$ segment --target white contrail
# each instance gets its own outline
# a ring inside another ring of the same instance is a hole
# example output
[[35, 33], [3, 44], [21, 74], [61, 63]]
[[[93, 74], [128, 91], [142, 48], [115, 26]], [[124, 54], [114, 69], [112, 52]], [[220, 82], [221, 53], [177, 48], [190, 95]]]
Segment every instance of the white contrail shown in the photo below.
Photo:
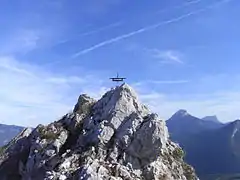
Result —
[[75, 58], [81, 55], [86, 54], [94, 50], [115, 42], [134, 36], [134, 35], [142, 33], [149, 30], [158, 28], [158, 27], [176, 22], [180, 21], [191, 16], [198, 14], [209, 9], [215, 8], [215, 6], [216, 6], [223, 3], [229, 2], [232, 0], [223, 0], [208, 6], [186, 14], [180, 16], [176, 18], [170, 19], [172, 20], [165, 21], [149, 26], [145, 27], [140, 29], [123, 35], [107, 40], [92, 46], [92, 47], [79, 51], [81, 52], [76, 53], [71, 57], [74, 58]]
[[[71, 38], [59, 41], [56, 45], [63, 44], [68, 42], [77, 37], [81, 37], [88, 36], [90, 35], [99, 33], [99, 32], [107, 30], [111, 28], [117, 27], [123, 24], [122, 22], [115, 22], [117, 23], [113, 23], [96, 29], [91, 31], [76, 35], [74, 38]], [[187, 2], [180, 6], [176, 6], [172, 8], [171, 9], [179, 8], [182, 8], [188, 6], [192, 4], [195, 4], [203, 0], [193, 0], [195, 1], [191, 1]], [[158, 13], [170, 10], [170, 9], [169, 7], [169, 9], [161, 10], [155, 13], [155, 14], [159, 14]]]
[[101, 32], [102, 31], [107, 30], [107, 29], [120, 26], [122, 23], [123, 22], [116, 22], [118, 23], [114, 23], [103, 27], [101, 27], [95, 30], [93, 30], [89, 32], [83, 33], [79, 35], [76, 36], [79, 37], [80, 37], [89, 35]]
[[120, 26], [122, 23], [123, 22], [115, 22], [117, 23], [113, 23], [106, 26], [101, 27], [91, 31], [76, 35], [76, 36], [73, 37], [75, 38], [71, 38], [63, 40], [58, 42], [57, 45], [67, 43], [65, 42], [71, 41], [71, 40], [76, 38], [77, 37], [81, 37], [88, 36], [94, 34], [96, 34], [102, 31], [104, 31], [108, 29]]
[[[122, 22], [118, 22], [114, 23], [101, 27], [91, 31], [80, 34], [75, 36], [74, 38], [78, 37], [82, 37], [98, 33], [102, 31], [104, 31], [111, 28], [117, 27], [123, 24]], [[195, 4], [203, 0], [193, 0], [195, 1], [191, 1], [187, 2], [180, 6], [176, 6], [172, 8], [171, 9], [186, 7], [187, 6], [192, 5], [190, 4]], [[73, 38], [69, 39], [66, 39], [59, 42], [58, 44], [62, 44], [67, 42], [73, 39]], [[166, 11], [170, 10], [170, 7], [169, 9], [162, 10], [162, 11]], [[161, 11], [157, 11], [159, 12], [155, 12], [157, 13], [161, 12]]]
[[195, 0], [193, 1], [189, 1], [184, 4], [186, 6], [192, 4], [198, 3], [199, 2], [203, 0]]

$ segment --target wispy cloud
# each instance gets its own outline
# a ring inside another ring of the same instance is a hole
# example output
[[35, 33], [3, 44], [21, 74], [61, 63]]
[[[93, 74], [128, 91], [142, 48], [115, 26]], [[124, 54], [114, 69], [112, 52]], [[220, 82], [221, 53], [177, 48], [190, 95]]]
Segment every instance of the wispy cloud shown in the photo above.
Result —
[[183, 54], [177, 51], [169, 50], [162, 51], [157, 49], [148, 49], [146, 50], [150, 55], [152, 57], [158, 59], [160, 63], [167, 64], [171, 63], [184, 64], [184, 61], [182, 60]]
[[158, 113], [161, 118], [167, 120], [174, 113], [180, 109], [185, 109], [189, 111], [193, 115], [199, 117], [203, 117], [209, 115], [216, 115], [224, 122], [232, 121], [238, 119], [240, 115], [238, 108], [240, 105], [240, 93], [232, 91], [226, 92], [217, 92], [206, 94], [194, 94], [194, 97], [187, 97], [189, 96], [184, 94], [182, 95], [177, 94], [171, 95], [173, 94], [167, 94], [159, 92], [153, 92], [149, 91], [149, 93], [146, 93], [139, 96], [142, 101], [147, 104], [152, 111]]
[[75, 76], [71, 76], [69, 77], [51, 77], [45, 80], [46, 82], [56, 84], [70, 84], [74, 83], [77, 84], [86, 83], [87, 81], [87, 79], [85, 79]]
[[179, 84], [188, 83], [191, 81], [187, 80], [175, 80], [161, 81], [157, 80], [159, 81], [154, 80], [156, 81], [150, 81], [150, 83], [157, 84]]
[[17, 35], [18, 36], [16, 40], [18, 43], [22, 45], [24, 49], [31, 49], [36, 48], [38, 40], [40, 39], [40, 36], [37, 31], [31, 30], [24, 30]]
[[[31, 64], [27, 64], [14, 58], [6, 57], [0, 57], [0, 63], [5, 65], [0, 67], [0, 103], [1, 123], [25, 125], [26, 126], [34, 126], [39, 123], [46, 124], [58, 118], [71, 110], [80, 93], [86, 93], [96, 98], [98, 98], [109, 89], [108, 84], [95, 80], [99, 79], [94, 75], [82, 74], [78, 76], [57, 75], [39, 67]], [[233, 120], [239, 117], [240, 95], [238, 86], [233, 89], [224, 89], [219, 86], [229, 78], [234, 79], [233, 85], [238, 83], [240, 76], [222, 76], [206, 77], [195, 82], [199, 85], [195, 88], [200, 88], [213, 90], [210, 86], [216, 86], [222, 91], [213, 91], [205, 92], [201, 94], [197, 93], [191, 93], [179, 94], [177, 88], [174, 94], [164, 93], [156, 89], [154, 90], [150, 84], [144, 82], [140, 84], [132, 84], [139, 94], [140, 99], [149, 106], [152, 111], [157, 113], [164, 119], [169, 118], [173, 113], [179, 109], [187, 109], [194, 115], [201, 117], [205, 115], [217, 114], [223, 121]], [[192, 83], [187, 80], [150, 80], [149, 83], [155, 83], [157, 86], [162, 84], [166, 85], [186, 83]], [[227, 84], [231, 87], [231, 84]]]
[[201, 2], [203, 0], [193, 0], [189, 1], [183, 4], [186, 5], [195, 4]]
[[182, 84], [188, 83], [191, 81], [187, 80], [146, 80], [148, 81], [143, 81], [134, 83], [132, 84], [134, 87], [149, 86], [154, 85], [152, 84], [157, 85], [162, 85], [160, 84], [167, 85]]
[[100, 92], [104, 86], [102, 85], [101, 81], [97, 81], [98, 78], [92, 75], [81, 73], [81, 77], [61, 74], [62, 75], [54, 74], [52, 72], [32, 64], [26, 63], [15, 58], [11, 57], [0, 57], [0, 82], [1, 86], [0, 91], [0, 112], [1, 116], [0, 123], [17, 124], [27, 126], [34, 126], [40, 123], [45, 124], [55, 120], [71, 110], [80, 93], [90, 93], [99, 97]]
[[1, 54], [8, 54], [22, 52], [20, 53], [25, 53], [34, 49], [37, 48], [38, 44], [38, 42], [40, 39], [40, 33], [38, 30], [26, 29], [21, 29], [16, 31], [11, 34], [11, 36], [10, 38], [9, 36], [7, 41], [3, 41], [0, 45], [1, 50], [0, 51]]
[[81, 37], [90, 35], [98, 33], [102, 31], [108, 30], [108, 29], [120, 26], [121, 24], [122, 26], [122, 22], [115, 22], [117, 23], [113, 23], [106, 26], [101, 27], [91, 31], [83, 33], [79, 35], [77, 35], [77, 37]]
[[16, 61], [11, 57], [1, 57], [0, 62], [1, 62], [0, 65], [0, 69], [4, 69], [9, 71], [10, 72], [16, 73], [18, 74], [30, 76], [34, 76], [33, 74], [28, 71], [25, 71], [27, 70], [20, 68], [22, 67], [17, 66]]
[[[240, 87], [238, 82], [240, 81], [240, 74], [219, 74], [217, 75], [211, 75], [204, 76], [200, 78], [192, 80], [185, 84], [183, 88], [180, 86], [170, 93], [162, 90], [157, 86], [153, 88], [148, 84], [143, 83], [138, 86], [136, 85], [134, 86], [138, 93], [141, 100], [148, 105], [153, 112], [157, 112], [162, 119], [167, 119], [175, 112], [180, 109], [186, 109], [192, 114], [196, 116], [201, 117], [208, 115], [215, 115], [219, 116], [220, 120], [225, 122], [234, 120], [240, 118], [240, 114], [238, 109], [240, 105]], [[224, 84], [221, 82], [225, 82]]]
[[135, 31], [125, 34], [119, 36], [102, 42], [94, 45], [86, 49], [80, 51], [76, 53], [71, 57], [74, 58], [75, 58], [81, 55], [87, 54], [88, 53], [92, 51], [100, 48], [105, 46], [131, 37], [138, 34], [151, 30], [161, 27], [161, 26], [170, 24], [175, 23], [192, 16], [203, 12], [207, 10], [215, 8], [220, 4], [229, 2], [232, 0], [224, 0], [222, 1], [218, 1], [218, 2], [205, 7], [191, 12], [180, 16], [166, 21], [159, 22], [159, 23], [144, 27]]

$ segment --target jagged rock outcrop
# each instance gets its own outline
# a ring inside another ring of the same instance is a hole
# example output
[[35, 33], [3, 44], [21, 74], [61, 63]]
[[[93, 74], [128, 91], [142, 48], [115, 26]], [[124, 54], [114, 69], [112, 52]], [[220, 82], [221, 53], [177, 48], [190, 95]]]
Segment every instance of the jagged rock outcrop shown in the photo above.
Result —
[[167, 128], [164, 121], [158, 119], [157, 114], [150, 113], [147, 107], [141, 104], [132, 88], [125, 84], [109, 91], [98, 101], [96, 101], [86, 95], [81, 95], [72, 113], [66, 114], [63, 118], [58, 121], [45, 126], [40, 125], [29, 134], [22, 134], [18, 140], [6, 147], [2, 153], [0, 165], [0, 177], [4, 180], [17, 179], [28, 180], [63, 180], [67, 179], [80, 180], [157, 180], [193, 180], [197, 179], [193, 168], [183, 161], [183, 157], [184, 153], [178, 145], [170, 141]]

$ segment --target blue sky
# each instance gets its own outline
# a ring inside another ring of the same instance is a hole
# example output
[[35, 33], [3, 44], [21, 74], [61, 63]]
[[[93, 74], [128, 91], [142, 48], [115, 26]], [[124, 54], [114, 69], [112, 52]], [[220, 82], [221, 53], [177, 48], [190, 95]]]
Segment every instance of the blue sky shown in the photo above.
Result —
[[40, 123], [45, 124], [55, 120], [71, 110], [80, 94], [85, 92], [98, 99], [105, 91], [114, 86], [108, 78], [118, 72], [122, 75], [127, 77], [127, 83], [133, 86], [138, 93], [141, 100], [149, 106], [152, 111], [157, 112], [161, 118], [166, 119], [179, 109], [187, 109], [191, 114], [201, 117], [208, 115], [217, 115], [221, 121], [226, 122], [239, 118], [240, 96], [239, 49], [240, 45], [240, 31], [239, 12], [240, 2], [236, 0], [166, 0], [138, 1], [116, 0], [71, 0], [41, 0], [2, 0], [0, 8], [0, 102], [1, 123], [34, 126]]

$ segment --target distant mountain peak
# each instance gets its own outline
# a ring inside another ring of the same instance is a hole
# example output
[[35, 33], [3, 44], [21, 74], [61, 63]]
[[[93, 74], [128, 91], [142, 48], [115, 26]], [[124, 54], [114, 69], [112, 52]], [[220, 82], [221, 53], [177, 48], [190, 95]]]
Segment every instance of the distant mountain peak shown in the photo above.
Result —
[[176, 112], [173, 116], [179, 116], [177, 117], [181, 116], [182, 117], [191, 115], [186, 111], [188, 110], [181, 109], [180, 110]]
[[24, 127], [17, 126], [13, 125], [0, 124], [0, 147], [7, 144], [10, 140], [24, 129]]
[[236, 120], [232, 122], [228, 125], [228, 126], [234, 129], [240, 129], [240, 120]]
[[227, 123], [223, 128], [226, 130], [224, 131], [227, 131], [231, 133], [237, 129], [239, 129], [240, 131], [240, 120], [237, 119], [237, 120]]
[[211, 116], [207, 116], [203, 118], [201, 119], [205, 121], [219, 122], [220, 122], [217, 117], [218, 116], [215, 115]]
[[212, 121], [205, 121], [188, 113], [186, 110], [182, 109], [178, 111], [170, 118], [170, 119], [166, 121], [170, 133], [173, 140], [177, 140], [180, 139], [185, 136], [186, 137], [193, 134], [196, 134], [203, 131], [213, 129], [217, 129], [223, 126], [223, 124], [218, 122]]
[[236, 124], [240, 124], [240, 120], [238, 119], [232, 122], [232, 123], [236, 125]]
[[188, 113], [188, 111], [184, 109], [181, 109], [179, 110], [171, 116], [169, 120], [177, 121], [187, 119], [197, 119], [199, 118], [195, 117]]

